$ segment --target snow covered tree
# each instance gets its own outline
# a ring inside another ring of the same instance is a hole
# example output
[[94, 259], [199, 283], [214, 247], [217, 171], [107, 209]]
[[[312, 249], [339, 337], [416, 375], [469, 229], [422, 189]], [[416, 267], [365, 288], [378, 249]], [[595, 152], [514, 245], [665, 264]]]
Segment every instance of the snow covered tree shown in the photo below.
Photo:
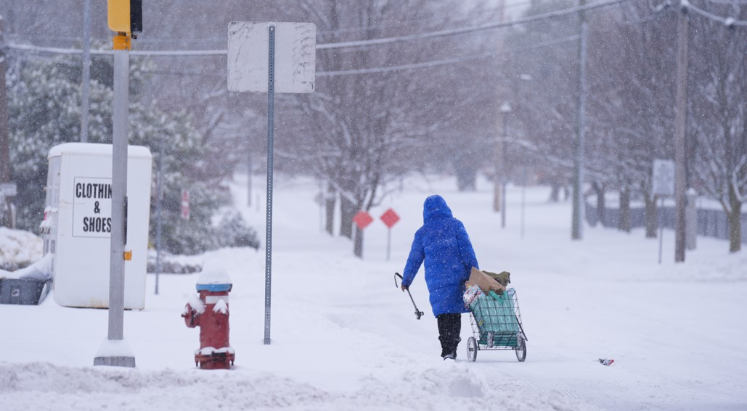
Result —
[[[576, 137], [576, 118], [578, 94], [577, 19], [575, 14], [525, 25], [511, 29], [506, 45], [506, 87], [509, 92], [507, 96], [512, 108], [511, 118], [514, 134], [508, 145], [513, 153], [511, 167], [529, 163], [536, 167], [535, 171], [548, 177], [556, 186], [565, 185], [570, 181], [573, 169], [573, 147]], [[564, 1], [555, 2], [533, 2], [523, 16], [531, 16], [564, 9], [576, 5], [575, 1]]]
[[[318, 70], [334, 74], [318, 78], [316, 91], [310, 95], [288, 99], [302, 115], [296, 129], [297, 139], [288, 141], [283, 148], [290, 158], [300, 159], [313, 174], [325, 181], [340, 198], [340, 235], [355, 239], [354, 253], [361, 256], [363, 233], [353, 226], [352, 218], [360, 210], [368, 210], [379, 203], [404, 173], [414, 168], [425, 150], [419, 150], [439, 140], [439, 132], [455, 134], [453, 126], [465, 111], [454, 109], [454, 103], [464, 94], [453, 94], [458, 82], [438, 83], [428, 79], [435, 71], [408, 72], [404, 71], [366, 73], [360, 69], [380, 68], [436, 59], [445, 48], [435, 47], [431, 42], [423, 44], [320, 50], [317, 57]], [[423, 0], [346, 2], [326, 0], [305, 0], [300, 6], [310, 20], [316, 23], [319, 43], [336, 43], [354, 38], [360, 40], [408, 34], [413, 26], [401, 25], [402, 20], [437, 20], [439, 6]], [[334, 202], [327, 201], [328, 217], [333, 215]], [[438, 25], [449, 21], [441, 19]]]
[[[164, 146], [163, 233], [167, 250], [174, 253], [194, 253], [216, 247], [217, 243], [211, 225], [211, 216], [226, 200], [227, 194], [220, 184], [225, 176], [213, 171], [210, 165], [204, 162], [204, 156], [211, 151], [191, 124], [190, 116], [184, 113], [164, 113], [152, 104], [139, 102], [138, 97], [147, 83], [146, 72], [149, 62], [142, 60], [132, 59], [131, 71], [130, 144], [150, 146], [155, 162], [159, 161], [160, 143]], [[50, 59], [13, 58], [8, 76], [11, 152], [13, 178], [18, 183], [19, 195], [15, 200], [18, 210], [18, 223], [21, 228], [34, 231], [43, 218], [48, 150], [59, 143], [78, 141], [80, 133], [80, 69], [77, 61], [66, 57]], [[91, 102], [89, 118], [89, 141], [96, 143], [111, 143], [112, 68], [109, 59], [95, 59], [91, 73]], [[181, 190], [186, 188], [192, 192], [192, 219], [185, 221], [179, 219]], [[150, 203], [155, 208], [155, 200]]]
[[[744, 60], [747, 55], [747, 31], [743, 28], [727, 28], [720, 22], [695, 14], [691, 19], [690, 77], [689, 134], [695, 141], [695, 179], [699, 190], [704, 194], [718, 201], [728, 217], [730, 238], [729, 245], [730, 253], [741, 250], [741, 227], [742, 206], [747, 200], [747, 108], [745, 97], [747, 93], [747, 65]], [[701, 6], [716, 15], [728, 16], [747, 21], [747, 9], [721, 4], [710, 3]]]

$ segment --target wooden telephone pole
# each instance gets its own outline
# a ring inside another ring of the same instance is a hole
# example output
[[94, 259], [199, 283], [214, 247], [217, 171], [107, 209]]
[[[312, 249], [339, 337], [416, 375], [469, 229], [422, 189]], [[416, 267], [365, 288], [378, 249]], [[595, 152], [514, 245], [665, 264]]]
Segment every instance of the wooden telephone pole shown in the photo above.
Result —
[[686, 5], [682, 4], [678, 19], [677, 62], [676, 120], [675, 139], [675, 200], [676, 204], [675, 219], [675, 262], [685, 262], [686, 237], [686, 201], [685, 154], [685, 137], [687, 113], [687, 91], [689, 19]]
[[[505, 162], [507, 157], [502, 153], [505, 148], [505, 143], [501, 140], [505, 137], [505, 130], [506, 114], [498, 109], [498, 116], [499, 122], [496, 126], [496, 139], [494, 151], [495, 154], [494, 161], [495, 172], [493, 177], [494, 189], [493, 210], [497, 212], [501, 211], [505, 203], [503, 196], [505, 195], [504, 186], [504, 182], [508, 168]], [[500, 62], [503, 57], [503, 52], [505, 41], [505, 30], [499, 36], [497, 53], [499, 57]], [[499, 23], [503, 23], [505, 18], [505, 0], [499, 0]], [[498, 90], [498, 98], [497, 105], [501, 108], [506, 96], [505, 87]], [[504, 130], [503, 135], [499, 131]], [[501, 64], [499, 67], [505, 66]]]
[[[3, 35], [4, 23], [1, 15], [0, 17], [0, 184], [5, 183], [10, 183], [11, 179], [9, 144], [8, 104], [7, 99], [6, 80], [7, 58], [3, 46]], [[4, 204], [0, 204], [0, 226], [12, 227], [10, 207], [10, 199], [0, 195], [0, 199], [4, 200]]]

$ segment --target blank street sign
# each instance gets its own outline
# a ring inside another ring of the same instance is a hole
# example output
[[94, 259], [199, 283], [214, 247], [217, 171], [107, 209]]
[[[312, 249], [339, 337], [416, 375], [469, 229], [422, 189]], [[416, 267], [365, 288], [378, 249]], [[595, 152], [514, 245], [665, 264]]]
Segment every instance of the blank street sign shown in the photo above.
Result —
[[675, 174], [675, 166], [674, 161], [668, 160], [655, 159], [653, 163], [653, 194], [661, 196], [674, 196]]
[[[269, 25], [274, 23], [262, 22], [230, 22], [228, 30], [228, 91], [245, 92], [268, 92]], [[275, 52], [275, 93], [310, 93], [314, 91], [315, 83], [316, 28], [313, 23], [280, 22], [275, 24], [276, 39]]]

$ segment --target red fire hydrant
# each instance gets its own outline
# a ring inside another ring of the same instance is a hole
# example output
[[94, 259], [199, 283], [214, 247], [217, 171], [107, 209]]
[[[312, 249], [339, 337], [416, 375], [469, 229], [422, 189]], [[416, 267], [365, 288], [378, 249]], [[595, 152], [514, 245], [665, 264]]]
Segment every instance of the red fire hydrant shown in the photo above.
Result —
[[235, 359], [235, 353], [229, 342], [229, 315], [228, 294], [232, 288], [232, 283], [225, 269], [205, 266], [198, 280], [196, 287], [199, 294], [192, 297], [186, 305], [182, 315], [187, 326], [191, 328], [200, 326], [200, 349], [195, 351], [195, 364], [203, 369], [230, 369]]

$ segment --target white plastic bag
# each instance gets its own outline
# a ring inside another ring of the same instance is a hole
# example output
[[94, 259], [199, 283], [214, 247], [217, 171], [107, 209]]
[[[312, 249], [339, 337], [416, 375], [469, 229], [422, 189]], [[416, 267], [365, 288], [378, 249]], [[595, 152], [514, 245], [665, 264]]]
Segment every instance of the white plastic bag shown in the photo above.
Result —
[[482, 290], [476, 285], [471, 285], [467, 287], [467, 288], [463, 296], [464, 301], [467, 306], [471, 305], [474, 300], [483, 294]]

